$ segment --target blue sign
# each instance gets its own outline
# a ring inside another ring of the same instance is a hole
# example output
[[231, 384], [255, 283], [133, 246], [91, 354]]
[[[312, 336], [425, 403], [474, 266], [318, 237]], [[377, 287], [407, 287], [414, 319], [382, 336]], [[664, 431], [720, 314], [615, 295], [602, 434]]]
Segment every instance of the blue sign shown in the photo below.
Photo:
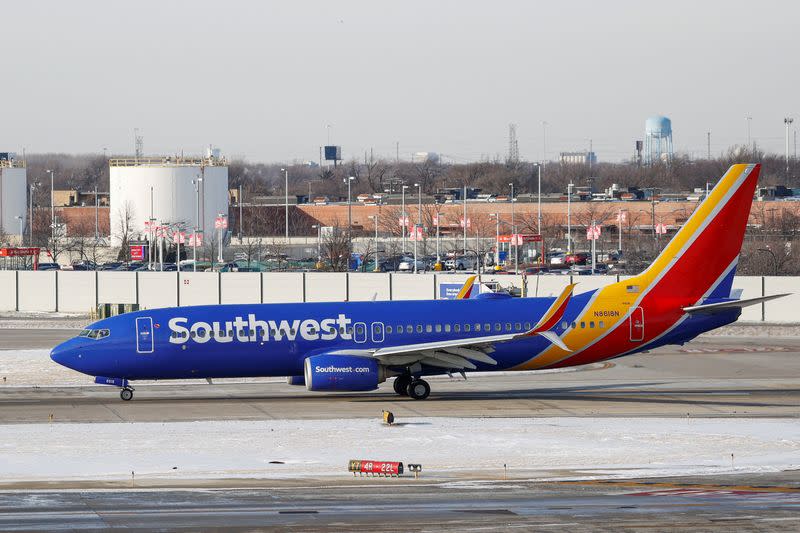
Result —
[[[439, 299], [455, 299], [463, 286], [463, 283], [441, 283], [439, 286]], [[479, 288], [477, 282], [473, 286], [470, 298], [477, 298], [479, 292]]]
[[501, 250], [498, 255], [500, 263], [501, 262], [505, 262], [508, 256], [508, 252], [504, 250]]

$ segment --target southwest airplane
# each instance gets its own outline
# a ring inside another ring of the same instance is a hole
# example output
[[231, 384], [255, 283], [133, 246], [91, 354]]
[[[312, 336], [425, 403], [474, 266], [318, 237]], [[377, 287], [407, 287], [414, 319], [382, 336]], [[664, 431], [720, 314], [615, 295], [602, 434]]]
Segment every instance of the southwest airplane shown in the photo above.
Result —
[[512, 298], [506, 294], [487, 293], [468, 299], [474, 277], [467, 282], [456, 300], [232, 305], [204, 306], [144, 310], [100, 320], [52, 350], [50, 358], [59, 364], [96, 377], [96, 382], [120, 387], [123, 401], [134, 397], [130, 381], [141, 380], [287, 376], [290, 384], [305, 385], [310, 391], [368, 391], [393, 376], [394, 392], [418, 400], [427, 398], [431, 390], [424, 376], [456, 372], [502, 370], [532, 370], [582, 365], [636, 353], [669, 344], [682, 344], [702, 333], [736, 321], [743, 307], [780, 296], [740, 300], [732, 284], [761, 165], [738, 164], [731, 167], [648, 269], [635, 277], [573, 296], [574, 285], [567, 286], [558, 298]]

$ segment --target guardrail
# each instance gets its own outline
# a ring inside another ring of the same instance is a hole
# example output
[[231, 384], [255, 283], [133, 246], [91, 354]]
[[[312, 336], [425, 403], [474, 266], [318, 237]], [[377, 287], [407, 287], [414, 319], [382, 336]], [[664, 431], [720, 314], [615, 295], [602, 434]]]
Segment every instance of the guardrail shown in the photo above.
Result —
[[125, 167], [148, 166], [228, 166], [227, 160], [223, 158], [195, 158], [177, 157], [165, 156], [167, 157], [149, 158], [115, 158], [109, 160], [109, 167]]
[[[283, 272], [196, 272], [38, 271], [0, 271], [0, 311], [89, 313], [100, 304], [120, 304], [142, 309], [178, 306], [265, 303], [435, 299], [452, 297], [469, 276], [464, 274], [437, 273], [421, 274], [377, 273]], [[744, 308], [741, 320], [749, 322], [800, 323], [800, 277], [735, 277], [734, 288], [743, 290], [743, 299], [789, 292], [791, 296]], [[515, 275], [482, 275], [482, 282], [494, 282], [504, 289], [524, 289], [524, 296], [557, 296], [570, 281], [577, 281], [576, 293], [586, 292], [625, 278], [620, 276], [531, 276], [526, 279]]]

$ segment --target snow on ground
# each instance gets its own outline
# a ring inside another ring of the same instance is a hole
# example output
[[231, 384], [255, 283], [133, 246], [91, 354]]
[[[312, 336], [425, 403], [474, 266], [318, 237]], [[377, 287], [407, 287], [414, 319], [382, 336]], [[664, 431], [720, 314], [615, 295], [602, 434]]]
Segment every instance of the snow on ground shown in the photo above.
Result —
[[500, 477], [505, 463], [512, 477], [557, 478], [615, 477], [771, 471], [800, 467], [800, 425], [795, 420], [777, 419], [550, 418], [542, 419], [500, 419], [416, 418], [388, 428], [375, 420], [318, 420], [216, 421], [165, 423], [32, 424], [0, 425], [0, 481], [27, 480], [129, 479], [132, 470], [138, 478], [195, 479], [242, 477], [271, 478], [345, 475], [349, 459], [395, 460], [421, 464], [429, 477]]

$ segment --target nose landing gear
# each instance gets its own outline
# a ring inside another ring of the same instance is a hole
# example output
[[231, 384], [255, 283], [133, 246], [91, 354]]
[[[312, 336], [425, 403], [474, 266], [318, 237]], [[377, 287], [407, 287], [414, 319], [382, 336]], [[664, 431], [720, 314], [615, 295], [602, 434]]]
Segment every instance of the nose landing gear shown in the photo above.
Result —
[[133, 393], [134, 389], [132, 387], [127, 386], [123, 388], [122, 388], [120, 392], [120, 398], [124, 401], [130, 401], [133, 397]]

